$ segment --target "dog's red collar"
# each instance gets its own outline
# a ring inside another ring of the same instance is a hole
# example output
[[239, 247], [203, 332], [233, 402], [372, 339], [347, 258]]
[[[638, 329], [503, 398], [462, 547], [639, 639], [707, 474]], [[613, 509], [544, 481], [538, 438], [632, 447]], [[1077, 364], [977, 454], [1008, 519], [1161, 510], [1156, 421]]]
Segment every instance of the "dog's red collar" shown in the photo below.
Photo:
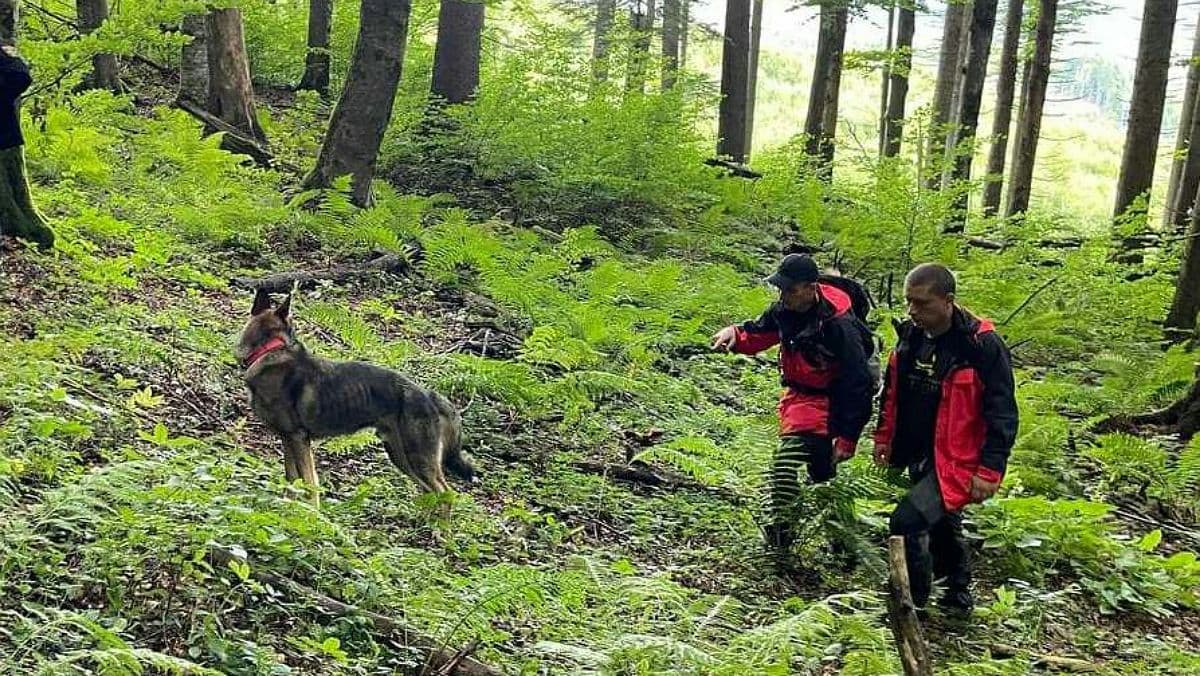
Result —
[[257, 348], [249, 355], [245, 361], [245, 366], [249, 368], [270, 353], [286, 346], [286, 342], [282, 336], [276, 336]]

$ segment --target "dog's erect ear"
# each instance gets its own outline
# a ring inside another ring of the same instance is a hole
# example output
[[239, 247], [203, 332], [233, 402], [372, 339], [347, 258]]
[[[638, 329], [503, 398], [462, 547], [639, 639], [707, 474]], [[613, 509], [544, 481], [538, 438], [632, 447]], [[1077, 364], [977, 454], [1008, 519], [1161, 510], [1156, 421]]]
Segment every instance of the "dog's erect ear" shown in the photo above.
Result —
[[286, 322], [288, 319], [288, 315], [290, 308], [290, 304], [292, 297], [290, 292], [275, 310], [274, 313], [279, 319]]
[[251, 311], [252, 316], [256, 316], [261, 313], [271, 308], [271, 299], [269, 293], [262, 289], [258, 289], [256, 293]]

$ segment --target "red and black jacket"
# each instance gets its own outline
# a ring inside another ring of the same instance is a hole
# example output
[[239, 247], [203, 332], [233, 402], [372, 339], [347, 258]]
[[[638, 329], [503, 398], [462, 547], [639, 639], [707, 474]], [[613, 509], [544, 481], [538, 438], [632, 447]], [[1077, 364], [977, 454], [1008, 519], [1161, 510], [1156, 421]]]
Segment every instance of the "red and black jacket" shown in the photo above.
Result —
[[737, 328], [733, 352], [755, 354], [778, 344], [780, 348], [779, 364], [782, 384], [786, 387], [779, 402], [780, 434], [808, 433], [857, 441], [870, 416], [872, 391], [863, 337], [857, 318], [852, 314], [850, 297], [838, 288], [819, 283], [818, 303], [813, 312], [799, 313], [788, 310], [777, 301], [756, 320], [746, 322]]
[[[970, 480], [976, 474], [989, 482], [1000, 482], [1006, 470], [1007, 462], [1018, 431], [1018, 415], [1013, 374], [1008, 349], [990, 321], [977, 318], [960, 308], [955, 308], [950, 344], [951, 358], [938, 367], [942, 385], [935, 425], [933, 447], [934, 462], [945, 509], [956, 512], [970, 502]], [[920, 329], [908, 321], [898, 326], [898, 344], [889, 359], [881, 395], [881, 412], [874, 438], [876, 444], [892, 444], [891, 466], [902, 467], [917, 462], [928, 449], [896, 447], [898, 384], [914, 365], [912, 343]]]

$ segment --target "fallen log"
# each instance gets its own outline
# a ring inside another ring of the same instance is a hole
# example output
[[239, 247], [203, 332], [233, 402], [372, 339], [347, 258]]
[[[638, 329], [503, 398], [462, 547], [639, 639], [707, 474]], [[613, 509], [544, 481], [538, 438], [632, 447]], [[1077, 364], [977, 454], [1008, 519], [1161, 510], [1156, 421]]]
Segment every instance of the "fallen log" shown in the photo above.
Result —
[[965, 239], [966, 243], [970, 246], [987, 250], [997, 251], [1005, 249], [1006, 245], [1003, 241], [991, 240], [977, 236], [972, 236]]
[[363, 263], [354, 265], [344, 265], [317, 271], [292, 271], [280, 273], [261, 278], [235, 277], [230, 280], [231, 284], [253, 290], [261, 290], [271, 293], [281, 293], [291, 290], [295, 284], [303, 288], [312, 288], [317, 281], [329, 281], [337, 283], [372, 272], [381, 271], [399, 275], [407, 273], [412, 268], [406, 258], [393, 254], [387, 254]]
[[718, 158], [709, 158], [704, 160], [705, 165], [723, 168], [729, 171], [731, 175], [751, 179], [757, 179], [762, 177], [761, 173], [752, 170], [746, 165]]
[[[253, 569], [251, 575], [256, 581], [287, 592], [295, 596], [305, 597], [326, 613], [340, 617], [362, 617], [369, 620], [379, 634], [395, 638], [404, 646], [414, 648], [425, 655], [427, 662], [426, 668], [440, 674], [461, 674], [465, 676], [500, 676], [501, 671], [468, 655], [478, 643], [474, 641], [463, 650], [451, 650], [446, 648], [443, 642], [423, 634], [401, 621], [344, 603], [289, 578], [265, 571]], [[211, 559], [220, 566], [244, 559], [224, 548], [214, 545], [210, 550]]]
[[906, 676], [929, 676], [933, 674], [927, 645], [912, 597], [905, 553], [905, 542], [902, 536], [889, 537], [888, 560], [890, 571], [887, 605], [891, 626]]

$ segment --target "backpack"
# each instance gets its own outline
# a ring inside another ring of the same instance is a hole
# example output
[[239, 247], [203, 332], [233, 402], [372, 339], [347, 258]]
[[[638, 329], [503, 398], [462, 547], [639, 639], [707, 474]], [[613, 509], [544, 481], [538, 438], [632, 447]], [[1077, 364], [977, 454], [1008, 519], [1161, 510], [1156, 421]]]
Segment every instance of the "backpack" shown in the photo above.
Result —
[[818, 281], [836, 288], [847, 294], [851, 302], [851, 312], [854, 316], [854, 323], [860, 334], [868, 363], [868, 369], [872, 378], [872, 387], [874, 392], [878, 392], [882, 383], [880, 356], [883, 344], [882, 338], [871, 328], [867, 322], [869, 312], [874, 306], [873, 300], [864, 285], [853, 278], [832, 274], [820, 274]]

